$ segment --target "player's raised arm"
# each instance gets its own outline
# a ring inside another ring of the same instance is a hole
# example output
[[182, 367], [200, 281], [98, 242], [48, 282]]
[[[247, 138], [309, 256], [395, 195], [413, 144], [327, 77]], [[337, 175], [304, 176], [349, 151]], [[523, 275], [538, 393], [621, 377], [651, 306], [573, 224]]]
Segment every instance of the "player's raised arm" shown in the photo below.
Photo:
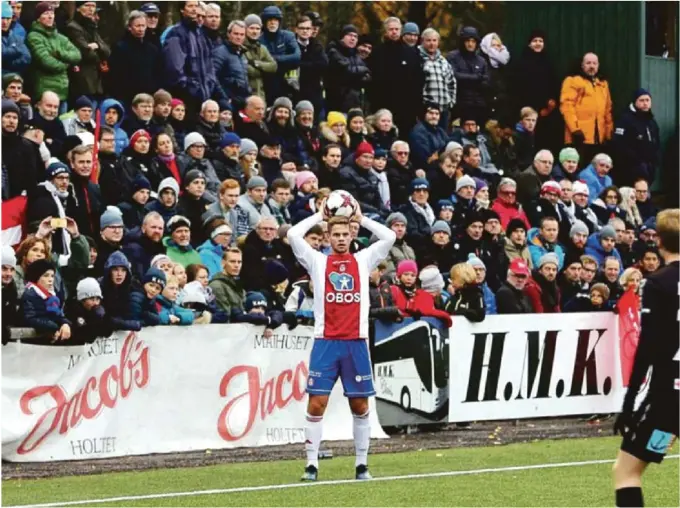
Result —
[[318, 212], [303, 220], [288, 230], [287, 237], [294, 254], [303, 266], [309, 271], [314, 258], [322, 254], [311, 247], [304, 238], [305, 234], [314, 226], [324, 220], [321, 212]]
[[379, 263], [387, 257], [396, 239], [396, 235], [394, 231], [375, 221], [366, 217], [361, 212], [361, 210], [358, 206], [354, 219], [359, 221], [361, 226], [366, 228], [378, 238], [378, 241], [367, 248], [359, 252], [357, 256], [365, 257], [371, 271]]

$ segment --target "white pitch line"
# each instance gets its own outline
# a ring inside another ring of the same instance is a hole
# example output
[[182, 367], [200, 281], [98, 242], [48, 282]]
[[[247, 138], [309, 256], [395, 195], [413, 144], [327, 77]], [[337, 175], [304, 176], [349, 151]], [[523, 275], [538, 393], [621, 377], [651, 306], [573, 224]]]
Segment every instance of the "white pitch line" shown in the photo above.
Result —
[[[377, 477], [369, 481], [348, 480], [333, 480], [286, 484], [230, 488], [180, 492], [125, 496], [96, 499], [47, 503], [41, 504], [10, 506], [6, 508], [35, 508], [58, 507], [111, 503], [179, 497], [188, 497], [208, 495], [292, 489], [329, 485], [339, 485], [355, 483], [370, 483], [401, 480], [447, 477], [540, 469], [560, 468], [614, 463], [615, 459], [602, 459], [585, 461], [541, 464], [479, 469], [474, 470], [452, 471], [393, 476]], [[667, 456], [666, 459], [676, 459], [680, 457], [676, 454]]]

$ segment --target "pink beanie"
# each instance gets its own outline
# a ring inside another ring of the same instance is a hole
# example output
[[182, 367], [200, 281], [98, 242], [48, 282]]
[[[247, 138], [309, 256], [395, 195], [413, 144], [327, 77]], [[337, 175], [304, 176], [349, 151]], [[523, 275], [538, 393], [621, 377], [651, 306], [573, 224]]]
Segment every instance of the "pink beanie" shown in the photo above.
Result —
[[403, 273], [407, 272], [413, 272], [417, 277], [418, 271], [416, 262], [412, 260], [403, 260], [398, 264], [397, 271], [397, 278], [400, 278]]
[[184, 105], [184, 103], [181, 99], [175, 98], [174, 97], [171, 101], [171, 108], [173, 109], [178, 106], [180, 105]]
[[311, 171], [301, 171], [296, 174], [296, 186], [299, 191], [305, 183], [312, 179], [317, 179], [316, 175]]

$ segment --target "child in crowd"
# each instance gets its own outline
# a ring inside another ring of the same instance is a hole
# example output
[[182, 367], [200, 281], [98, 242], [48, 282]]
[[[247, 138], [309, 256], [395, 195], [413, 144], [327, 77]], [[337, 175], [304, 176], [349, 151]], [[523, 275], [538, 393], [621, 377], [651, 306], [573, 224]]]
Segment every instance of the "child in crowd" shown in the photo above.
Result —
[[157, 193], [157, 199], [147, 203], [145, 209], [146, 213], [154, 211], [160, 214], [163, 218], [166, 225], [170, 219], [177, 214], [177, 206], [179, 195], [179, 186], [176, 180], [172, 177], [167, 177], [160, 182]]
[[418, 276], [421, 288], [428, 293], [434, 298], [435, 308], [438, 309], [444, 310], [447, 297], [444, 296], [443, 291], [445, 285], [444, 280], [438, 266], [436, 265], [430, 265], [423, 268]]
[[460, 315], [465, 317], [472, 322], [480, 322], [484, 320], [486, 313], [486, 309], [482, 292], [480, 288], [477, 284], [477, 273], [470, 263], [465, 262], [454, 265], [450, 271], [450, 280], [448, 289], [451, 296], [446, 305], [445, 310], [452, 315]]
[[104, 275], [99, 281], [103, 298], [106, 303], [106, 312], [114, 330], [121, 330], [140, 331], [142, 322], [130, 318], [130, 310], [131, 292], [136, 291], [141, 292], [141, 289], [132, 277], [130, 264], [124, 253], [115, 250], [109, 257], [104, 266]]
[[442, 319], [449, 328], [451, 325], [451, 319], [448, 313], [435, 308], [435, 301], [432, 295], [421, 289], [417, 288], [416, 283], [418, 274], [418, 270], [416, 262], [411, 260], [406, 260], [400, 262], [397, 268], [397, 283], [391, 287], [393, 301], [403, 316], [418, 319], [421, 317], [434, 317]]
[[132, 292], [130, 296], [130, 315], [133, 320], [140, 321], [143, 326], [156, 326], [160, 324], [159, 309], [156, 304], [156, 299], [165, 287], [167, 279], [165, 273], [157, 268], [151, 267], [144, 276], [142, 281], [143, 285], [141, 291]]
[[178, 146], [184, 146], [184, 139], [188, 132], [188, 125], [185, 120], [186, 114], [186, 108], [184, 102], [180, 99], [174, 97], [171, 101], [171, 112], [168, 120], [174, 131], [175, 140], [177, 141]]
[[21, 299], [21, 310], [24, 326], [34, 328], [39, 334], [50, 337], [50, 342], [67, 341], [71, 338], [71, 324], [62, 311], [62, 303], [54, 293], [54, 281], [56, 269], [53, 263], [44, 258], [35, 261], [28, 266], [25, 273], [26, 287]]
[[18, 326], [20, 321], [18, 312], [19, 304], [18, 294], [16, 285], [14, 281], [14, 276], [16, 269], [17, 260], [13, 249], [8, 245], [3, 245], [1, 254], [2, 260], [2, 289], [1, 293], [2, 301], [2, 345], [6, 344], [11, 337], [11, 327]]
[[304, 325], [314, 325], [314, 305], [313, 284], [311, 279], [297, 281], [292, 285], [293, 289], [288, 298], [285, 305], [285, 311], [295, 313], [298, 323]]
[[94, 342], [97, 337], [109, 337], [113, 332], [113, 326], [102, 304], [102, 291], [96, 279], [92, 278], [85, 278], [78, 282], [76, 292], [76, 299], [68, 302], [66, 306], [66, 315], [72, 323], [72, 337], [68, 345], [80, 345]]
[[156, 296], [156, 304], [158, 308], [159, 321], [161, 325], [193, 325], [194, 315], [193, 311], [183, 308], [176, 303], [179, 292], [179, 284], [177, 278], [171, 275], [167, 277], [165, 285], [160, 295]]
[[137, 175], [132, 183], [132, 194], [128, 200], [117, 205], [123, 215], [123, 220], [127, 229], [131, 229], [140, 228], [147, 212], [145, 208], [150, 198], [150, 192], [151, 186], [148, 179], [141, 175]]
[[378, 264], [369, 274], [369, 290], [370, 300], [369, 319], [378, 319], [385, 322], [401, 322], [403, 318], [399, 310], [394, 304], [392, 296], [392, 291], [389, 282], [383, 279], [387, 271], [387, 263], [384, 261]]
[[[184, 308], [191, 311], [193, 315], [193, 324], [209, 324], [213, 322], [213, 314], [209, 311], [206, 299], [205, 289], [199, 281], [194, 281], [187, 284], [186, 285], [182, 294], [183, 298], [180, 305]], [[223, 322], [227, 322], [225, 319]]]
[[375, 148], [373, 165], [370, 171], [378, 180], [378, 191], [382, 202], [388, 210], [391, 208], [391, 199], [389, 182], [388, 181], [386, 169], [388, 157], [388, 153], [386, 149], [380, 148]]
[[603, 283], [595, 283], [590, 289], [589, 298], [583, 298], [575, 297], [564, 307], [563, 312], [603, 312], [608, 310], [606, 305], [610, 295], [609, 288]]
[[438, 210], [438, 219], [436, 220], [441, 220], [447, 223], [452, 230], [454, 227], [452, 223], [453, 220], [454, 208], [453, 202], [448, 199], [442, 199], [437, 202]]

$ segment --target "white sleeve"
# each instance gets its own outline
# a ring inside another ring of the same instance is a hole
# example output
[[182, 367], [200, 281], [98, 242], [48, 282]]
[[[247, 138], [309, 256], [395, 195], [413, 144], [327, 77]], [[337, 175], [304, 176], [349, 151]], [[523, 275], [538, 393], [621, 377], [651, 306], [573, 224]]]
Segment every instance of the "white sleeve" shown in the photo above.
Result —
[[288, 298], [285, 304], [284, 310], [287, 312], [297, 312], [298, 308], [299, 291], [300, 293], [301, 289], [297, 286], [291, 293]]
[[390, 229], [383, 225], [364, 216], [361, 222], [361, 226], [366, 228], [378, 238], [378, 241], [367, 248], [360, 251], [355, 255], [366, 262], [370, 271], [374, 269], [380, 262], [386, 259], [396, 239], [396, 234]]
[[321, 252], [314, 250], [304, 239], [305, 234], [314, 226], [320, 223], [323, 219], [320, 213], [316, 213], [300, 222], [288, 230], [287, 237], [294, 254], [297, 259], [308, 272], [312, 272], [312, 267], [316, 258], [325, 256]]

